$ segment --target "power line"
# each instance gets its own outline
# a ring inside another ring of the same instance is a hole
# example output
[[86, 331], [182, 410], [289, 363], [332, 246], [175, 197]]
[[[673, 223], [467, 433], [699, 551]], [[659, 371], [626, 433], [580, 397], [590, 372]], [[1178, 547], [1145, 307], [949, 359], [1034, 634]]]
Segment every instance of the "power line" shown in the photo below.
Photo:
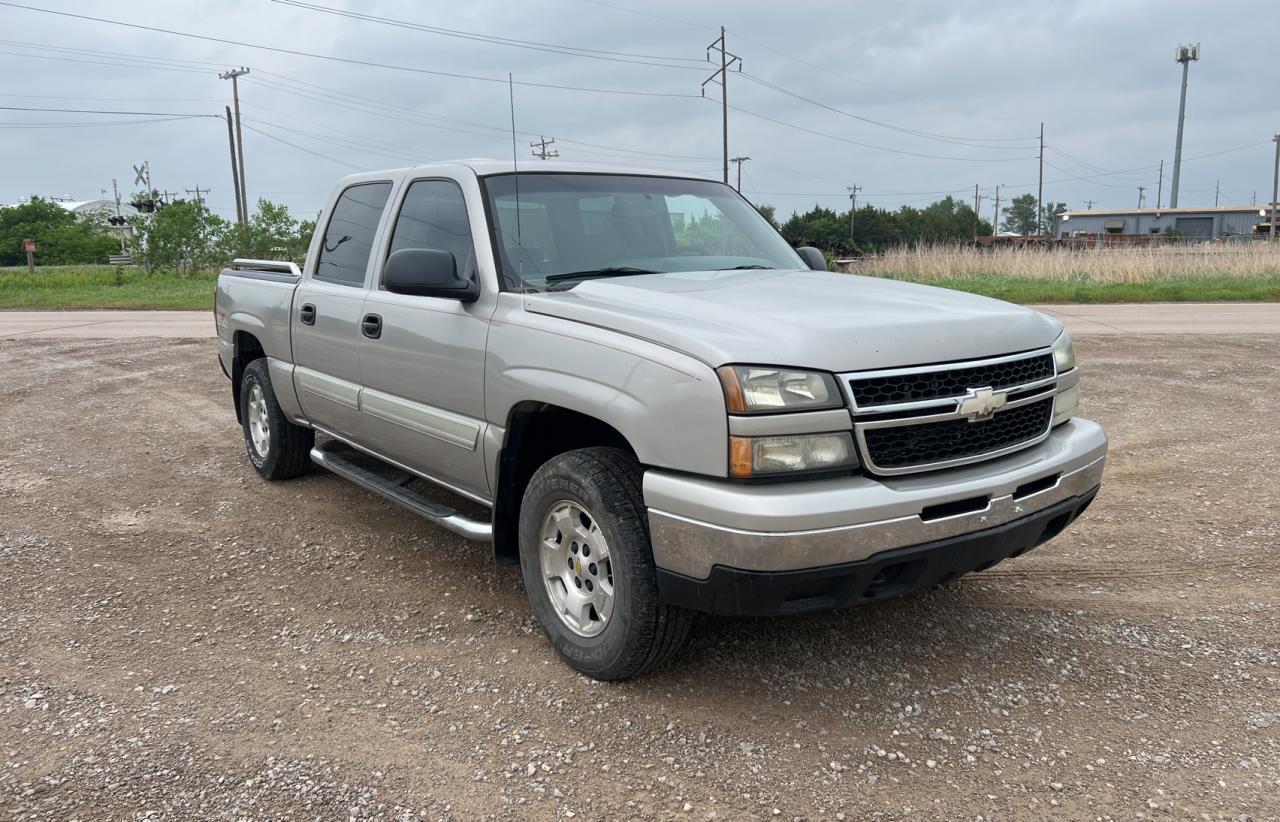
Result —
[[701, 66], [689, 65], [674, 65], [657, 61], [676, 60], [692, 63], [701, 62], [692, 58], [611, 51], [488, 35], [401, 20], [294, 0], [272, 0], [277, 3], [311, 11], [319, 12], [384, 25], [491, 44], [593, 59], [665, 68], [701, 71]]
[[245, 124], [244, 128], [259, 134], [267, 138], [308, 154], [354, 170], [359, 170], [360, 167], [315, 151], [306, 148], [273, 135], [251, 125]]
[[1009, 146], [981, 145], [982, 142], [994, 143], [1015, 142], [1033, 139], [1028, 137], [1006, 138], [985, 138], [963, 137], [926, 132], [898, 126], [849, 112], [770, 82], [746, 72], [742, 72], [742, 76], [759, 85], [853, 120], [921, 138], [952, 144], [997, 150], [1026, 150], [1031, 146]]
[[0, 128], [13, 129], [22, 129], [26, 128], [37, 129], [88, 128], [103, 126], [134, 125], [139, 124], [171, 122], [209, 116], [211, 115], [184, 115], [169, 117], [155, 117], [138, 120], [98, 121], [46, 122], [8, 122], [0, 123]]
[[661, 20], [685, 26], [702, 30], [706, 30], [712, 27], [690, 21], [628, 8], [603, 2], [599, 0], [584, 0], [584, 2], [603, 7], [619, 11]]
[[982, 158], [935, 155], [898, 149], [866, 143], [819, 131], [754, 112], [735, 105], [728, 105], [731, 109], [753, 117], [814, 135], [865, 148], [903, 155], [929, 159], [972, 162], [1013, 162], [1031, 160], [1037, 157], [1016, 157]]
[[192, 114], [169, 112], [158, 112], [115, 110], [81, 109], [33, 107], [0, 106], [0, 110], [42, 112], [72, 113], [85, 114], [104, 114], [117, 115], [173, 117], [183, 118], [216, 117], [219, 115], [207, 114]]
[[[258, 78], [252, 81], [290, 94], [335, 106], [378, 115], [386, 118], [448, 131], [501, 140], [505, 143], [509, 138], [509, 129], [489, 124], [425, 113], [411, 108], [381, 101], [362, 95], [357, 96], [338, 90], [286, 77], [277, 73], [259, 71], [259, 73], [305, 87], [297, 89]], [[707, 156], [680, 155], [645, 151], [576, 140], [561, 136], [557, 138], [560, 143], [598, 149], [605, 151], [670, 160], [702, 162], [714, 158]], [[454, 124], [492, 130], [494, 135], [456, 127]], [[423, 122], [423, 118], [442, 121], [451, 125]], [[522, 136], [541, 136], [536, 132], [520, 131]], [[335, 97], [345, 99], [346, 103], [336, 101]], [[403, 115], [416, 119], [407, 119], [397, 115]]]
[[[442, 71], [370, 61], [234, 40], [208, 35], [199, 34], [57, 10], [34, 7], [12, 2], [0, 2], [2, 6], [140, 30], [278, 53], [324, 60], [346, 64], [393, 70], [426, 75], [493, 83], [507, 83], [505, 79], [494, 77]], [[515, 81], [516, 85], [567, 91], [634, 96], [696, 99], [695, 95], [681, 93], [614, 89], [606, 89], [529, 81]]]

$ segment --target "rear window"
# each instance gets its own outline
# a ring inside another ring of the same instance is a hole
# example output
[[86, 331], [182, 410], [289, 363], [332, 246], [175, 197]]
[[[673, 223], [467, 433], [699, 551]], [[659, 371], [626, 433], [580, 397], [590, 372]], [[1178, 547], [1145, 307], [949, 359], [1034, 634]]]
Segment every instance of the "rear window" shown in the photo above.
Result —
[[326, 228], [314, 275], [318, 279], [343, 285], [358, 286], [363, 285], [377, 227], [391, 189], [389, 181], [350, 186], [341, 194]]

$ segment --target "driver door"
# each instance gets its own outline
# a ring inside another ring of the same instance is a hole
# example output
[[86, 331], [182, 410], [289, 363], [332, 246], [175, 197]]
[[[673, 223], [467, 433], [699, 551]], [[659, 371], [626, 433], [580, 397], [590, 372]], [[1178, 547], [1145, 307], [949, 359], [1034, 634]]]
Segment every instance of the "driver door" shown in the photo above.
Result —
[[469, 496], [488, 501], [489, 490], [481, 443], [486, 426], [484, 407], [484, 362], [489, 320], [496, 305], [495, 295], [485, 292], [472, 304], [449, 298], [397, 294], [386, 291], [381, 282], [386, 257], [403, 248], [434, 248], [452, 252], [459, 274], [479, 281], [470, 206], [476, 209], [477, 235], [483, 237], [484, 215], [479, 203], [469, 203], [457, 181], [439, 178], [414, 180], [403, 193], [388, 242], [374, 268], [374, 282], [364, 302], [362, 328], [380, 327], [376, 337], [364, 332], [361, 341], [361, 411], [365, 442], [382, 455]]

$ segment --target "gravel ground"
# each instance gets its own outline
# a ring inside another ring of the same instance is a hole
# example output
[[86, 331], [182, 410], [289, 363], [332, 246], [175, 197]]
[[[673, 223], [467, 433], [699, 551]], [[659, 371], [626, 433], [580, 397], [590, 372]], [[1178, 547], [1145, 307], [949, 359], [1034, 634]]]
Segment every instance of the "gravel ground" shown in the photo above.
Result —
[[626, 684], [594, 684], [558, 663], [529, 617], [517, 570], [494, 567], [484, 548], [466, 543], [320, 471], [290, 483], [264, 484], [248, 465], [210, 341], [0, 341], [0, 580], [0, 808], [9, 819], [617, 818], [627, 816], [738, 819], [1277, 818], [1280, 814], [1280, 491], [1275, 480], [1280, 393], [1273, 338], [1096, 337], [1077, 342], [1086, 375], [1086, 414], [1105, 423], [1114, 441], [1103, 494], [1080, 523], [1049, 546], [939, 590], [839, 612], [769, 620], [702, 619], [676, 665]]

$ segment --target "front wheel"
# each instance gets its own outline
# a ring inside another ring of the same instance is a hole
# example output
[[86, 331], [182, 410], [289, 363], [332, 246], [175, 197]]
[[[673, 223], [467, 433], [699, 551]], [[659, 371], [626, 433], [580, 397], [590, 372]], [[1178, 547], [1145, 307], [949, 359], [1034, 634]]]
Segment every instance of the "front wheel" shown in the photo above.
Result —
[[598, 680], [619, 680], [642, 673], [675, 654], [688, 636], [691, 613], [660, 601], [641, 489], [641, 470], [630, 454], [614, 448], [588, 448], [557, 455], [536, 471], [526, 490], [520, 512], [520, 555], [523, 578], [533, 613], [559, 655], [573, 668]]
[[270, 481], [298, 477], [307, 471], [310, 463], [310, 451], [314, 443], [314, 430], [290, 423], [277, 401], [271, 382], [267, 358], [258, 358], [245, 368], [242, 378], [240, 394], [242, 424], [247, 454], [259, 474]]

